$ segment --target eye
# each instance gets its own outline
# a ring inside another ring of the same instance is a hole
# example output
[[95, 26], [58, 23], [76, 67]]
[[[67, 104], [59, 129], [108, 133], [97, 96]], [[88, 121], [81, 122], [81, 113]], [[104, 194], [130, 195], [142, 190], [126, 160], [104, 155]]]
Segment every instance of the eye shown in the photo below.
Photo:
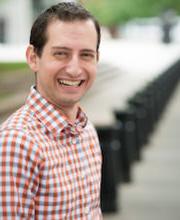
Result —
[[55, 53], [54, 51], [54, 56], [58, 58], [64, 58], [68, 57], [68, 53], [65, 51], [56, 51]]
[[81, 57], [86, 60], [93, 60], [95, 57], [96, 56], [92, 53], [88, 52], [85, 52], [81, 54]]

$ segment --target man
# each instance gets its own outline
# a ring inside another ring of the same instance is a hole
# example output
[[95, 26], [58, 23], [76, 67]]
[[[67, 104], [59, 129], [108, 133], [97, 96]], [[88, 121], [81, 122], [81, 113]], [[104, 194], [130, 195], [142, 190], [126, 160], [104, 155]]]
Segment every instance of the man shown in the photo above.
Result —
[[85, 114], [79, 106], [79, 102], [81, 98], [91, 86], [95, 80], [96, 72], [96, 67], [99, 55], [100, 31], [99, 25], [93, 16], [80, 5], [76, 3], [65, 2], [55, 5], [48, 9], [39, 16], [34, 23], [31, 30], [30, 43], [26, 52], [27, 62], [34, 73], [36, 78], [36, 85], [32, 87], [25, 104], [6, 121], [0, 128], [0, 219], [46, 219], [50, 220], [87, 219], [97, 220], [102, 218], [100, 204], [101, 153], [96, 133], [92, 125], [87, 118]]

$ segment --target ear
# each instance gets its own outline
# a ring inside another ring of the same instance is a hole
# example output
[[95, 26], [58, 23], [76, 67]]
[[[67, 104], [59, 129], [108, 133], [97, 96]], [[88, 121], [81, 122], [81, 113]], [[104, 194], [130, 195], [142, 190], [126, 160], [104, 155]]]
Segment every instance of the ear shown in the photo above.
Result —
[[37, 72], [38, 70], [38, 62], [39, 58], [35, 51], [34, 52], [34, 48], [33, 45], [29, 45], [26, 50], [26, 59], [29, 66], [33, 72]]

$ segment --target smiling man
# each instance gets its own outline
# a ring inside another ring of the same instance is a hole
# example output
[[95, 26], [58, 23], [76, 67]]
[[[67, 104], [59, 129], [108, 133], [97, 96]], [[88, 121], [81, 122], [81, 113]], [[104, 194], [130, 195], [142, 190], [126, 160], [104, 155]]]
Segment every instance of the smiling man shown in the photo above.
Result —
[[47, 39], [48, 39], [40, 55], [34, 49], [32, 38], [32, 45], [29, 46], [27, 50], [27, 60], [32, 70], [37, 73], [37, 89], [42, 96], [59, 108], [63, 110], [70, 120], [74, 120], [76, 118], [77, 104], [80, 99], [90, 87], [94, 81], [96, 74], [96, 65], [98, 57], [97, 44], [97, 35], [95, 26], [92, 20], [80, 20], [68, 22], [52, 19], [46, 33]]
[[34, 73], [36, 78], [36, 84], [32, 87], [29, 95], [24, 105], [2, 124], [0, 128], [0, 219], [49, 219], [66, 220], [70, 219], [95, 220], [102, 219], [100, 207], [101, 154], [100, 148], [96, 132], [86, 115], [79, 106], [79, 101], [95, 81], [97, 64], [99, 55], [100, 29], [99, 25], [95, 18], [85, 9], [80, 4], [69, 2], [56, 4], [44, 12], [35, 20], [31, 30], [30, 43], [26, 52], [27, 62]]

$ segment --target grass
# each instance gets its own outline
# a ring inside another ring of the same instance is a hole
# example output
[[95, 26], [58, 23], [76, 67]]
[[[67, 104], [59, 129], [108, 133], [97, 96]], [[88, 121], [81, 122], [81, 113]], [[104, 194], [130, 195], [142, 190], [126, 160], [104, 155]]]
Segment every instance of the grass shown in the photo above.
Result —
[[[2, 85], [4, 79], [9, 77], [13, 78], [12, 77], [16, 78], [19, 74], [22, 71], [20, 71], [21, 69], [24, 73], [24, 70], [28, 69], [28, 65], [24, 62], [0, 62], [0, 80], [2, 80], [0, 84], [0, 86], [1, 88], [1, 83]], [[12, 94], [8, 91], [4, 91], [0, 88], [0, 100], [2, 100], [6, 98]]]
[[0, 74], [3, 72], [7, 72], [12, 71], [24, 69], [28, 67], [28, 65], [24, 62], [8, 62], [10, 63], [6, 62], [8, 63], [4, 62], [0, 62]]
[[7, 98], [7, 97], [11, 96], [11, 93], [7, 93], [9, 92], [5, 93], [0, 93], [0, 98], [1, 102], [2, 100]]

